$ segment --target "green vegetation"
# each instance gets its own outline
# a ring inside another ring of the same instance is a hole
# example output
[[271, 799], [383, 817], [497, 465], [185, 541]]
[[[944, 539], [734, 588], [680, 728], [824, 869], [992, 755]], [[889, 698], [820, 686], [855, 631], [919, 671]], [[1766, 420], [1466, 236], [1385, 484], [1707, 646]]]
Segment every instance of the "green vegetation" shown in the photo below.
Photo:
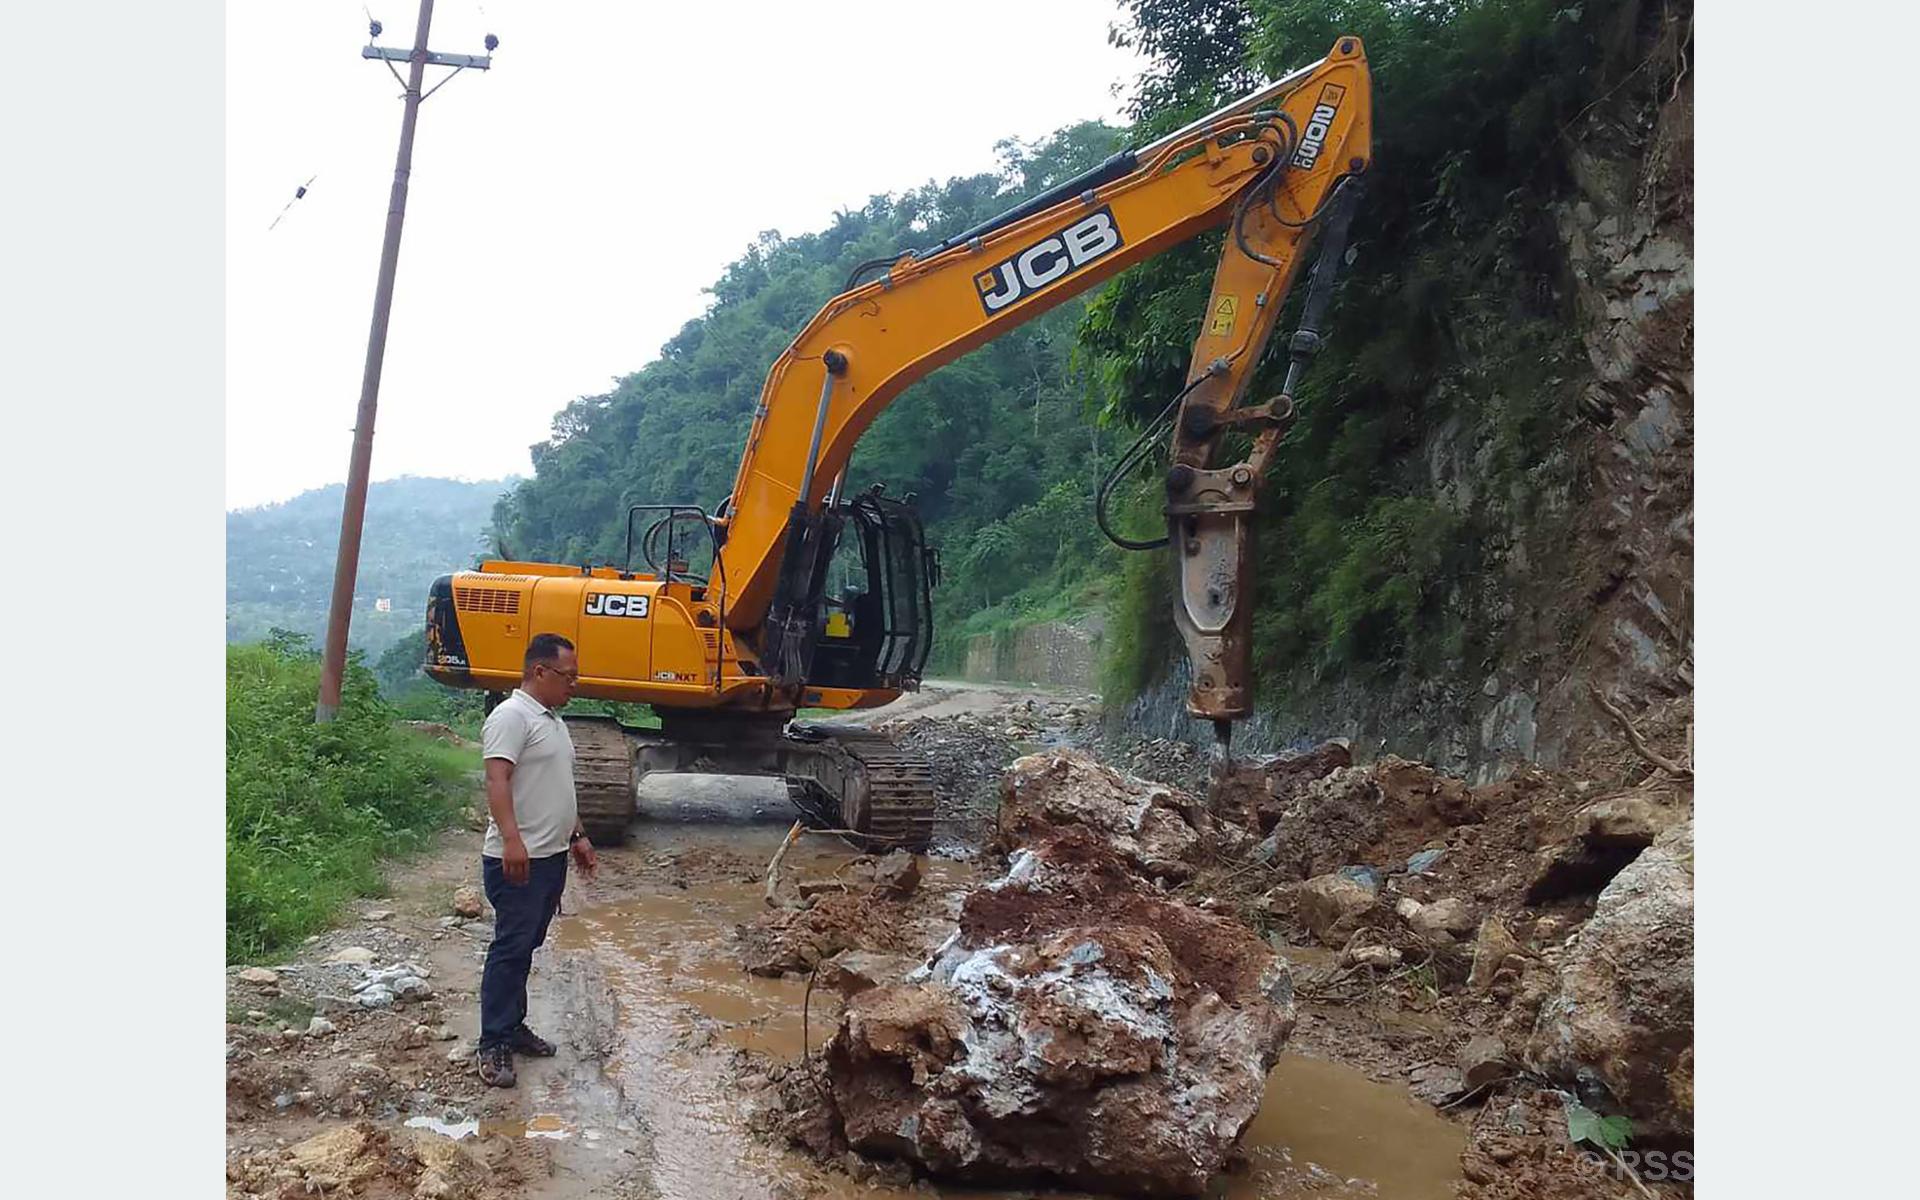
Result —
[[[1271, 469], [1258, 536], [1257, 684], [1263, 697], [1300, 693], [1316, 683], [1435, 669], [1497, 635], [1453, 597], [1487, 565], [1557, 469], [1555, 440], [1577, 423], [1574, 406], [1584, 367], [1552, 206], [1576, 195], [1569, 163], [1575, 136], [1598, 154], [1611, 149], [1587, 120], [1599, 99], [1647, 115], [1672, 73], [1632, 55], [1649, 27], [1690, 7], [1546, 0], [1255, 0], [1127, 0], [1129, 19], [1114, 35], [1151, 58], [1136, 94], [1137, 137], [1176, 128], [1248, 86], [1319, 57], [1344, 32], [1364, 38], [1375, 80], [1375, 153], [1353, 229], [1351, 259], [1333, 308], [1333, 337], [1302, 388], [1300, 419]], [[1121, 275], [1089, 305], [1077, 334], [1107, 414], [1138, 422], [1181, 385], [1219, 247], [1218, 234]], [[1165, 658], [1167, 602], [1127, 588], [1109, 631], [1108, 683], [1123, 698], [1149, 683]], [[1471, 456], [1472, 491], [1443, 489], [1429, 462], [1436, 445]], [[1251, 393], [1277, 392], [1285, 354], [1270, 353]], [[1305, 289], [1296, 287], [1284, 331]]]
[[420, 849], [456, 813], [479, 766], [478, 753], [412, 734], [396, 724], [397, 712], [380, 697], [374, 675], [355, 656], [344, 684], [341, 709], [335, 722], [318, 726], [312, 719], [319, 674], [319, 661], [301, 635], [278, 632], [268, 642], [227, 649], [227, 955], [230, 961], [248, 961], [283, 951], [326, 925], [344, 900], [381, 893], [380, 859]]
[[484, 717], [484, 692], [446, 688], [429, 679], [421, 669], [427, 654], [424, 617], [416, 627], [402, 636], [382, 653], [372, 668], [381, 695], [401, 719], [443, 723], [467, 740], [479, 740]]
[[[427, 590], [433, 579], [447, 571], [471, 567], [484, 550], [482, 539], [494, 501], [514, 480], [475, 482], [407, 477], [370, 486], [351, 631], [351, 645], [375, 657], [401, 638], [422, 628]], [[227, 642], [258, 642], [276, 627], [323, 639], [330, 600], [344, 491], [341, 484], [306, 492], [285, 502], [227, 513]], [[388, 599], [391, 611], [378, 611], [377, 600]]]
[[1570, 1102], [1564, 1107], [1569, 1141], [1576, 1145], [1585, 1142], [1606, 1151], [1617, 1151], [1626, 1147], [1632, 1139], [1632, 1121], [1622, 1115], [1604, 1116], [1576, 1102]]

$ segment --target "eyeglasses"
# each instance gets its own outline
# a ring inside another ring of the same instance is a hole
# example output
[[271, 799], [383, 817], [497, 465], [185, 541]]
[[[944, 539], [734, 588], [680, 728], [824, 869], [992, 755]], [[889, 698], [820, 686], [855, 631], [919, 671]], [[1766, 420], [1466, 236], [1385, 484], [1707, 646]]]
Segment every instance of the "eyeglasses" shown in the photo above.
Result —
[[541, 669], [557, 675], [566, 680], [571, 684], [577, 684], [579, 677], [579, 671], [563, 671], [550, 665], [542, 663], [536, 665]]

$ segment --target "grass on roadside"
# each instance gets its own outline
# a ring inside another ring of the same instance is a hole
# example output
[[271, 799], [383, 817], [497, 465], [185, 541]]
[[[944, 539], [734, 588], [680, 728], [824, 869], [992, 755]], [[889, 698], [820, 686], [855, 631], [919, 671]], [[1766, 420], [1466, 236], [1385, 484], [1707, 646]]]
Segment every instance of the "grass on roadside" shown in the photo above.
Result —
[[[294, 997], [280, 996], [264, 1000], [255, 1007], [242, 1002], [229, 1003], [225, 1020], [230, 1024], [249, 1024], [267, 1028], [293, 1027], [302, 1028], [308, 1025], [317, 1010], [311, 1002]], [[247, 1016], [248, 1012], [259, 1012], [265, 1015], [256, 1018]]]
[[254, 961], [282, 952], [331, 923], [344, 901], [382, 894], [381, 862], [385, 858], [418, 851], [457, 816], [479, 765], [478, 749], [454, 747], [396, 725], [394, 709], [380, 698], [373, 675], [356, 661], [349, 669], [337, 718], [321, 726], [312, 720], [320, 663], [300, 640], [284, 639], [227, 648], [227, 874], [226, 951], [229, 962]]

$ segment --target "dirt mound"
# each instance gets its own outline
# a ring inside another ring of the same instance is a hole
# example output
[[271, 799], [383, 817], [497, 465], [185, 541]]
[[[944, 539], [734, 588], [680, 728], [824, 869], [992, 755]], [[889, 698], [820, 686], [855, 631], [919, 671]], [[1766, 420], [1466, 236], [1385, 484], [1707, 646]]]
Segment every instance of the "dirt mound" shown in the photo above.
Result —
[[1384, 867], [1401, 862], [1453, 828], [1478, 822], [1484, 818], [1484, 804], [1463, 781], [1442, 775], [1432, 767], [1391, 756], [1362, 767], [1332, 767], [1324, 775], [1312, 776], [1311, 769], [1335, 762], [1344, 748], [1334, 745], [1285, 773], [1269, 777], [1281, 789], [1259, 813], [1262, 830], [1272, 838], [1274, 866], [1300, 880], [1359, 863]]
[[1213, 784], [1209, 794], [1216, 811], [1227, 819], [1239, 821], [1248, 830], [1264, 836], [1272, 831], [1298, 792], [1308, 784], [1352, 763], [1351, 751], [1344, 742], [1328, 742], [1303, 753], [1289, 753], [1235, 762], [1221, 779]]
[[230, 1162], [227, 1173], [229, 1197], [254, 1196], [288, 1200], [319, 1194], [349, 1195], [374, 1200], [409, 1197], [419, 1200], [488, 1200], [522, 1181], [506, 1162], [508, 1155], [505, 1145], [491, 1145], [478, 1154], [446, 1137], [410, 1130], [393, 1133], [361, 1120], [317, 1135], [292, 1146], [258, 1153]]
[[[841, 1136], [861, 1153], [906, 1159], [935, 1174], [983, 1182], [1050, 1180], [1132, 1195], [1197, 1195], [1218, 1170], [1257, 1111], [1266, 1077], [1294, 1023], [1291, 979], [1284, 964], [1248, 928], [1165, 897], [1091, 827], [1067, 825], [1015, 853], [1007, 875], [967, 895], [957, 934], [929, 967], [907, 982], [864, 989], [851, 999], [826, 1050], [827, 1080]], [[818, 1123], [795, 1125], [818, 1137]]]

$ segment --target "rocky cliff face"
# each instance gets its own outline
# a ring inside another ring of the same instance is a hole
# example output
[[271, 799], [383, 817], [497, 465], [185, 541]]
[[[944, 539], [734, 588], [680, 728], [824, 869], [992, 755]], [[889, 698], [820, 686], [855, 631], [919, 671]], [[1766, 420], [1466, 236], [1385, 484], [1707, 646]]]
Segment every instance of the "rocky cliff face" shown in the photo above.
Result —
[[[1346, 735], [1363, 757], [1393, 751], [1485, 780], [1504, 774], [1517, 759], [1560, 765], [1612, 727], [1589, 693], [1597, 687], [1631, 711], [1692, 690], [1693, 424], [1692, 82], [1684, 71], [1655, 104], [1619, 102], [1597, 106], [1578, 145], [1567, 152], [1574, 191], [1546, 214], [1556, 231], [1563, 289], [1586, 360], [1578, 378], [1547, 383], [1578, 388], [1543, 460], [1517, 476], [1496, 465], [1501, 403], [1443, 421], [1429, 433], [1420, 455], [1430, 496], [1490, 530], [1485, 569], [1455, 586], [1444, 607], [1477, 635], [1439, 671], [1407, 669], [1391, 677], [1327, 681], [1297, 696], [1264, 696], [1273, 711], [1249, 722], [1241, 738], [1248, 749], [1271, 750]], [[1208, 735], [1184, 715], [1185, 663], [1176, 660], [1163, 680], [1117, 715], [1133, 734], [1198, 739]]]

